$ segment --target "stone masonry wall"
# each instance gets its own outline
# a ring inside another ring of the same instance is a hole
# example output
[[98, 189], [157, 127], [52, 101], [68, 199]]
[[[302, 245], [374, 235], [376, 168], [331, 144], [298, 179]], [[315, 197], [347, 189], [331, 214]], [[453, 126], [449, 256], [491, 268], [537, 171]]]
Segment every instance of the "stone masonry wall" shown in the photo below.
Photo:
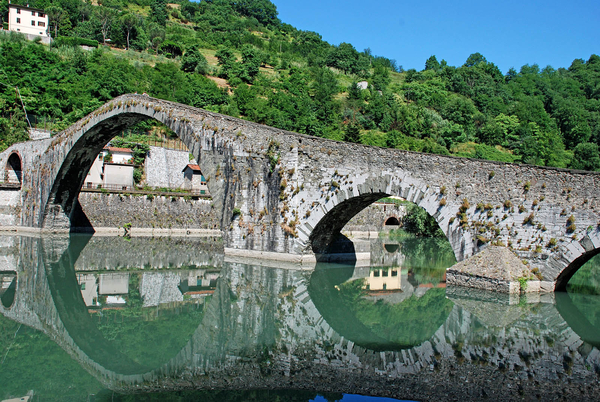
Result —
[[[94, 227], [121, 227], [130, 222], [133, 227], [142, 228], [199, 229], [219, 229], [219, 219], [214, 212], [211, 200], [187, 200], [182, 197], [175, 198], [160, 196], [153, 197], [113, 194], [81, 192], [79, 196], [79, 200], [86, 215]], [[401, 220], [405, 213], [404, 207], [391, 204], [373, 204], [358, 214], [346, 225], [345, 229], [357, 231], [374, 231], [383, 230], [385, 221], [392, 216]]]
[[219, 229], [219, 218], [214, 210], [212, 200], [188, 200], [183, 197], [151, 196], [141, 196], [82, 192], [79, 196], [79, 201], [86, 215], [94, 227], [122, 227], [127, 223], [131, 223], [133, 228], [197, 229]]
[[180, 188], [184, 181], [184, 177], [182, 172], [186, 165], [190, 163], [189, 155], [189, 151], [180, 151], [151, 146], [145, 163], [146, 183], [152, 187]]
[[369, 206], [357, 214], [348, 222], [344, 228], [344, 230], [358, 231], [380, 231], [384, 229], [385, 223], [390, 217], [395, 217], [401, 222], [406, 213], [406, 209], [403, 205], [399, 205], [388, 203], [374, 203]]

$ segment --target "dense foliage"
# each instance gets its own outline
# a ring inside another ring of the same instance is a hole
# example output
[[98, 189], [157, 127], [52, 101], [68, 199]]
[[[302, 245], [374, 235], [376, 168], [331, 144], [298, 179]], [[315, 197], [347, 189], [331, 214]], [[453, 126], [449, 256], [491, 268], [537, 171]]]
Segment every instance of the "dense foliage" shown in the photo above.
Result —
[[[402, 69], [394, 60], [372, 55], [369, 49], [359, 52], [349, 42], [331, 46], [316, 33], [298, 30], [278, 20], [276, 7], [268, 0], [204, 0], [197, 3], [186, 0], [104, 0], [99, 7], [80, 0], [31, 0], [29, 5], [47, 10], [52, 36], [86, 39], [108, 45], [92, 51], [82, 51], [71, 38], [56, 42], [53, 48], [23, 40], [18, 34], [0, 36], [0, 147], [26, 138], [23, 107], [39, 121], [50, 121], [54, 130], [65, 128], [106, 101], [126, 92], [140, 92], [294, 131], [341, 140], [409, 150], [495, 160], [591, 170], [600, 170], [600, 56], [574, 60], [569, 68], [526, 66], [503, 73], [482, 55], [474, 52], [462, 66], [453, 67], [431, 55], [422, 71]], [[7, 21], [7, 0], [1, 0], [0, 15]], [[369, 84], [365, 90], [356, 86], [361, 80]]]

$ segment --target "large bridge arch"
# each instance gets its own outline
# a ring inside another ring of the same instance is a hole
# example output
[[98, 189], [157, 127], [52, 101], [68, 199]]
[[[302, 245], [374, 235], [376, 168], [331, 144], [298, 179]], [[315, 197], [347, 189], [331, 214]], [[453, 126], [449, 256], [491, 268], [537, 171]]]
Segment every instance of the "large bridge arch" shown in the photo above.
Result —
[[327, 253], [330, 245], [348, 221], [361, 211], [382, 198], [394, 196], [413, 203], [423, 209], [434, 218], [450, 243], [458, 261], [470, 256], [476, 244], [472, 246], [470, 233], [464, 230], [462, 225], [452, 225], [452, 211], [460, 210], [461, 206], [453, 202], [448, 203], [440, 192], [439, 188], [433, 187], [420, 180], [416, 180], [404, 174], [385, 176], [383, 182], [380, 175], [373, 177], [368, 177], [363, 184], [355, 189], [354, 183], [346, 182], [339, 183], [329, 197], [324, 208], [316, 209], [311, 221], [306, 222], [300, 231], [301, 233], [310, 232], [308, 239], [308, 246], [316, 255]]
[[70, 136], [69, 140], [72, 144], [59, 167], [49, 193], [43, 216], [42, 227], [49, 226], [57, 226], [59, 220], [68, 218], [70, 222], [63, 222], [67, 228], [79, 222], [73, 222], [77, 199], [88, 172], [98, 154], [109, 141], [126, 129], [142, 121], [153, 119], [164, 124], [174, 131], [191, 152], [194, 150], [195, 141], [189, 132], [189, 127], [163, 113], [156, 113], [156, 110], [149, 108], [142, 108], [139, 112], [115, 114], [85, 128]]
[[568, 248], [567, 252], [559, 256], [552, 258], [549, 262], [555, 269], [558, 273], [555, 280], [555, 291], [565, 291], [569, 281], [576, 272], [586, 263], [595, 256], [600, 254], [600, 230], [596, 227], [595, 230], [590, 230], [580, 241], [572, 240]]

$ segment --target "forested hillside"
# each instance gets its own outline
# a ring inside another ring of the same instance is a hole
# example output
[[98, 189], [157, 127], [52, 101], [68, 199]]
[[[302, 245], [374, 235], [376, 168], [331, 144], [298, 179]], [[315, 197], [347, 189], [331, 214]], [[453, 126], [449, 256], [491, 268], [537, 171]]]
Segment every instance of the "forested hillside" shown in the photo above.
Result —
[[[79, 0], [31, 0], [28, 5], [45, 10], [50, 20], [50, 33], [57, 38], [51, 46], [25, 40], [16, 34], [0, 34], [0, 144], [2, 148], [27, 137], [23, 106], [40, 121], [51, 121], [53, 131], [63, 129], [112, 98], [124, 93], [138, 92], [298, 132], [340, 140], [433, 153], [590, 170], [600, 170], [600, 57], [592, 54], [588, 60], [576, 59], [567, 69], [527, 65], [504, 74], [481, 54], [473, 53], [462, 66], [453, 67], [433, 56], [424, 62], [423, 71], [405, 70], [394, 60], [372, 55], [369, 49], [360, 52], [347, 42], [336, 46], [323, 41], [318, 33], [301, 31], [279, 20], [275, 5], [268, 0], [204, 0], [198, 3], [182, 0], [167, 4], [164, 0], [104, 0], [90, 3]], [[82, 38], [100, 42], [96, 50], [85, 50], [76, 45], [77, 38]], [[3, 21], [7, 21], [7, 0], [1, 0], [0, 11]], [[356, 87], [359, 81], [368, 81], [368, 89]]]

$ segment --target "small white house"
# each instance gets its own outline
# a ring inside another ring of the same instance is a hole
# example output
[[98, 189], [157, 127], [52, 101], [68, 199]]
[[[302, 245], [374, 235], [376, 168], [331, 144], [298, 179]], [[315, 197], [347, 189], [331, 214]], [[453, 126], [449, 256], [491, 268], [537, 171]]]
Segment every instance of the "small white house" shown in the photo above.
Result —
[[133, 159], [133, 151], [128, 148], [105, 147], [96, 158], [89, 171], [84, 184], [85, 188], [98, 188], [99, 186], [107, 188], [118, 187], [130, 187], [134, 186], [133, 173], [135, 167], [132, 163]]
[[115, 163], [123, 164], [124, 163], [131, 163], [133, 158], [133, 151], [129, 148], [124, 148], [112, 147], [108, 146], [104, 147], [103, 152], [102, 151], [105, 161], [110, 154], [110, 162]]
[[130, 164], [110, 163], [104, 163], [104, 172], [103, 187], [109, 189], [121, 189], [125, 190], [134, 186], [134, 182], [133, 175], [135, 166]]
[[43, 10], [26, 6], [10, 4], [9, 0], [9, 22], [8, 20], [9, 31], [19, 32], [28, 35], [34, 35], [42, 37], [49, 37], [48, 33], [49, 21], [48, 17]]
[[182, 188], [192, 191], [197, 191], [201, 194], [208, 194], [208, 189], [205, 177], [203, 176], [201, 171], [199, 165], [192, 164], [188, 164], [183, 170], [184, 176], [184, 182]]

